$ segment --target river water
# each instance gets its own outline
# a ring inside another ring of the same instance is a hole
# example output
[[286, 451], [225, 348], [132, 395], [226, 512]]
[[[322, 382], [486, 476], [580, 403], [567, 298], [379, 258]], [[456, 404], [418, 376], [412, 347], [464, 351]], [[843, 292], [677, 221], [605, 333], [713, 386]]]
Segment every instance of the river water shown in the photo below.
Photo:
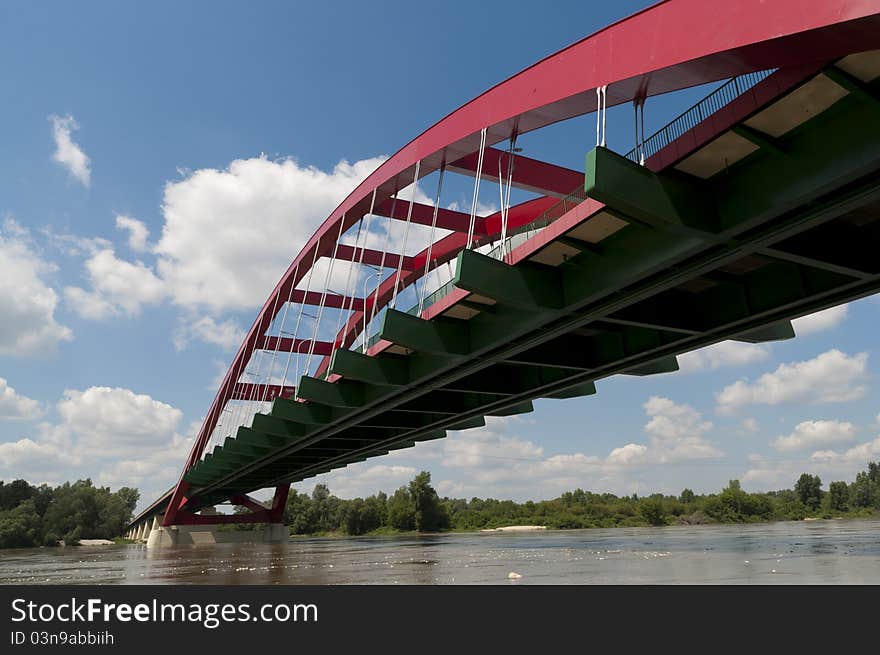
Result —
[[[268, 545], [230, 544], [149, 550], [140, 545], [0, 550], [0, 584], [563, 584], [880, 584], [880, 520], [822, 520], [751, 525], [693, 526], [547, 531], [527, 533], [459, 533], [425, 536], [383, 536], [352, 538], [292, 538], [289, 543]], [[523, 577], [509, 580], [511, 571]]]

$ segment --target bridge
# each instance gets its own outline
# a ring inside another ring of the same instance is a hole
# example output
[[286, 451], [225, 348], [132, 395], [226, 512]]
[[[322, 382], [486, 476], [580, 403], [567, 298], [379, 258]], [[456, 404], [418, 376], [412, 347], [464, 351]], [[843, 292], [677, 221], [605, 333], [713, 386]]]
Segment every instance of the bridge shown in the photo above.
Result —
[[[742, 0], [726, 3], [668, 0], [620, 21], [536, 63], [460, 107], [407, 144], [364, 180], [328, 217], [293, 260], [261, 309], [216, 393], [177, 483], [131, 522], [128, 537], [172, 544], [178, 531], [224, 523], [280, 523], [291, 483], [460, 430], [483, 427], [486, 417], [530, 413], [537, 398], [565, 399], [596, 394], [596, 381], [612, 375], [648, 375], [678, 370], [676, 355], [726, 339], [757, 343], [795, 337], [791, 319], [874, 293], [880, 285], [880, 0]], [[585, 170], [574, 170], [522, 154], [517, 138], [567, 120], [582, 120]], [[648, 139], [643, 128], [645, 104], [652, 96], [711, 82], [720, 86]], [[632, 151], [618, 154], [605, 146], [606, 107], [632, 104], [635, 130]], [[444, 208], [443, 189], [454, 175], [474, 186], [470, 211]], [[500, 210], [488, 216], [477, 215], [480, 186], [497, 188]], [[212, 506], [228, 501], [246, 509], [242, 514], [216, 514]], [[269, 505], [247, 495], [263, 488], [276, 489]], [[416, 201], [415, 182], [434, 196], [431, 204]], [[511, 188], [529, 199], [511, 205]]]

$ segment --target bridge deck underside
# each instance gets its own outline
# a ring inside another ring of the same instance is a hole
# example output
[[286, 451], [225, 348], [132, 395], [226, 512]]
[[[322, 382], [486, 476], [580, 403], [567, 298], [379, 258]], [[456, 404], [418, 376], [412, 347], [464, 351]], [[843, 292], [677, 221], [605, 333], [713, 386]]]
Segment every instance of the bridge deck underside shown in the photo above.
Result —
[[458, 430], [484, 425], [484, 417], [530, 412], [534, 398], [571, 398], [595, 393], [595, 381], [614, 374], [643, 375], [677, 370], [675, 355], [728, 338], [757, 342], [793, 337], [792, 318], [876, 292], [880, 284], [880, 91], [877, 80], [880, 62], [876, 54], [851, 57], [814, 76], [657, 172], [599, 147], [587, 154], [585, 200], [500, 260], [469, 250], [459, 254], [454, 290], [417, 316], [388, 309], [377, 344], [366, 354], [345, 350], [335, 352], [327, 379], [302, 377], [297, 400], [276, 398], [269, 413], [260, 415], [186, 473], [189, 512], [240, 493], [303, 479]]

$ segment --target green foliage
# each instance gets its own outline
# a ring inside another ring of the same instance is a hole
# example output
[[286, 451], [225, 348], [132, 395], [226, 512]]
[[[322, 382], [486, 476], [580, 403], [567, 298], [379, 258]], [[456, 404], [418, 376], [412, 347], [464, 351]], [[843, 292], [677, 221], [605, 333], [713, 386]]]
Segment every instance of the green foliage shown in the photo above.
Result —
[[666, 522], [662, 498], [653, 497], [644, 498], [640, 501], [638, 507], [639, 513], [649, 525], [655, 526], [666, 525]]
[[8, 484], [0, 483], [0, 548], [47, 546], [55, 545], [60, 538], [71, 544], [85, 538], [113, 538], [122, 534], [131, 517], [139, 498], [139, 492], [135, 489], [124, 487], [112, 494], [107, 487], [94, 487], [91, 481], [87, 479], [62, 485], [53, 489], [45, 485], [35, 487], [22, 480], [16, 480]]
[[686, 487], [681, 493], [679, 497], [680, 502], [684, 504], [689, 504], [694, 502], [696, 496], [692, 490]]
[[387, 509], [388, 525], [396, 530], [405, 531], [410, 531], [415, 529], [416, 524], [415, 509], [409, 489], [405, 487], [400, 487], [388, 501]]
[[840, 481], [830, 482], [828, 496], [828, 505], [831, 510], [843, 512], [848, 509], [849, 491], [846, 482]]
[[413, 506], [413, 514], [415, 529], [421, 532], [434, 532], [449, 528], [449, 517], [436, 492], [430, 483], [431, 477], [429, 472], [421, 471], [409, 485], [409, 492]]
[[822, 500], [821, 481], [818, 475], [811, 475], [804, 472], [795, 484], [795, 492], [799, 501], [812, 510], [817, 510]]

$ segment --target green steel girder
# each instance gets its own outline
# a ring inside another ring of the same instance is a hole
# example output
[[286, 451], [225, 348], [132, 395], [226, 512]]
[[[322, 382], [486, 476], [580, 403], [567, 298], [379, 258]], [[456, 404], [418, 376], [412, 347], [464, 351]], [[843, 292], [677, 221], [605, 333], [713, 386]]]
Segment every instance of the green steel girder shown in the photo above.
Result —
[[856, 180], [875, 173], [880, 163], [880, 113], [874, 103], [864, 103], [852, 95], [843, 98], [822, 113], [779, 138], [787, 153], [784, 157], [771, 151], [759, 151], [734, 164], [722, 174], [716, 175], [708, 182], [717, 201], [718, 213], [723, 229], [741, 231], [808, 204], [840, 189]]
[[880, 236], [880, 225], [871, 226], [869, 230], [872, 239], [865, 239], [865, 229], [840, 221], [835, 221], [830, 224], [817, 227], [812, 233], [795, 235], [774, 245], [767, 253], [806, 265], [856, 277], [867, 278], [880, 272], [880, 259], [874, 245]]
[[796, 337], [794, 329], [790, 321], [784, 321], [768, 325], [736, 335], [733, 340], [754, 344], [784, 340], [790, 339]]
[[447, 430], [463, 430], [480, 427], [484, 427], [486, 423], [484, 417], [480, 416], [475, 416], [458, 421], [448, 426]]
[[334, 383], [309, 376], [302, 376], [299, 382], [298, 393], [299, 398], [315, 403], [336, 407], [352, 408], [361, 406], [366, 403], [367, 388], [363, 383], [345, 379], [339, 380]]
[[394, 411], [436, 414], [447, 414], [456, 416], [462, 413], [478, 409], [488, 403], [505, 399], [504, 394], [493, 394], [488, 398], [483, 395], [470, 395], [443, 389], [434, 389], [413, 400], [396, 407]]
[[561, 273], [555, 268], [527, 262], [523, 262], [513, 267], [501, 261], [481, 255], [475, 251], [464, 250], [459, 255], [454, 282], [455, 286], [494, 299], [502, 304], [527, 310], [544, 309], [559, 309], [563, 307], [564, 300], [561, 290]]
[[557, 391], [546, 394], [544, 397], [551, 399], [568, 399], [578, 397], [588, 396], [596, 394], [596, 390], [595, 383], [591, 381], [580, 382], [572, 386], [569, 386]]
[[547, 367], [555, 367], [567, 369], [591, 370], [624, 356], [624, 338], [622, 333], [617, 331], [604, 331], [599, 333], [585, 336], [574, 334], [567, 334], [520, 353], [507, 361]]
[[511, 416], [534, 412], [533, 402], [529, 401], [525, 401], [499, 409], [489, 410], [486, 412], [486, 416], [501, 417]]
[[777, 154], [784, 155], [788, 153], [779, 140], [771, 136], [753, 128], [745, 124], [741, 124], [733, 127], [731, 131], [749, 141], [760, 148], [772, 151]]
[[467, 329], [462, 329], [462, 321], [438, 317], [432, 320], [425, 320], [397, 310], [388, 308], [385, 313], [380, 331], [381, 338], [401, 346], [420, 352], [438, 354], [445, 356], [456, 355], [462, 357], [467, 356], [470, 351]]
[[855, 94], [859, 98], [872, 104], [876, 107], [880, 107], [880, 93], [876, 89], [876, 85], [872, 85], [861, 80], [851, 75], [842, 69], [832, 65], [825, 69], [823, 72], [827, 77], [851, 93]]
[[623, 374], [635, 376], [647, 376], [674, 372], [680, 370], [676, 356], [661, 358], [648, 363], [637, 366], [623, 371]]
[[676, 175], [654, 173], [647, 168], [603, 147], [596, 147], [586, 155], [586, 166], [585, 191], [587, 195], [609, 206], [629, 219], [649, 226], [679, 232], [711, 235], [718, 232], [720, 226], [711, 189], [695, 180], [686, 180]]
[[[275, 446], [283, 445], [291, 440], [303, 437], [308, 433], [313, 426], [282, 419], [264, 414], [255, 414], [252, 424], [252, 434], [257, 435], [253, 438], [264, 440]], [[243, 427], [240, 432], [247, 429]]]
[[462, 393], [473, 394], [485, 394], [505, 396], [518, 395], [542, 388], [549, 383], [562, 381], [581, 371], [573, 369], [564, 369], [553, 367], [499, 363], [456, 380], [453, 384], [442, 388]]
[[328, 424], [343, 414], [343, 412], [319, 403], [307, 403], [281, 398], [275, 398], [272, 403], [271, 416], [283, 419], [291, 422], [309, 425], [323, 425]]
[[330, 373], [337, 374], [347, 379], [375, 385], [388, 386], [404, 386], [410, 383], [409, 362], [405, 356], [395, 355], [384, 353], [380, 356], [371, 356], [351, 350], [337, 349], [334, 353], [329, 369]]

